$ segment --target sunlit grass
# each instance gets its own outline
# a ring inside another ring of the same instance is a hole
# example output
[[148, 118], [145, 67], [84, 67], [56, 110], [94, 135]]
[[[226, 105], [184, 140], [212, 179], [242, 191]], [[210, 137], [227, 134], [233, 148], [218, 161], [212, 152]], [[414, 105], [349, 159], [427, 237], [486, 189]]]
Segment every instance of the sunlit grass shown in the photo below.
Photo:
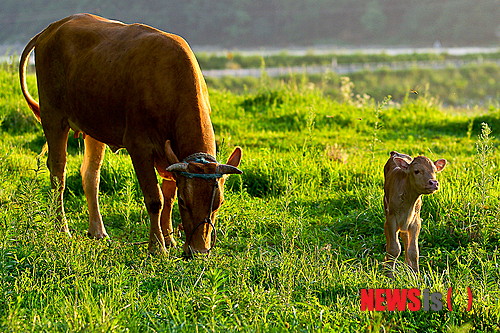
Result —
[[[54, 227], [54, 202], [44, 161], [37, 165], [37, 157], [44, 143], [41, 126], [35, 122], [13, 127], [2, 124], [0, 153], [0, 331], [154, 331], [370, 331], [452, 331], [460, 328], [478, 331], [496, 331], [500, 317], [498, 251], [500, 235], [498, 202], [499, 182], [496, 168], [488, 169], [486, 189], [476, 144], [481, 142], [481, 122], [487, 122], [492, 129], [488, 146], [496, 147], [500, 111], [495, 108], [470, 113], [443, 111], [430, 98], [379, 107], [382, 101], [370, 100], [362, 106], [338, 102], [303, 81], [264, 88], [239, 96], [227, 91], [212, 91], [213, 121], [218, 141], [218, 160], [225, 161], [235, 145], [243, 146], [242, 176], [230, 176], [226, 184], [226, 201], [219, 213], [217, 245], [210, 257], [184, 261], [179, 248], [170, 250], [166, 258], [148, 257], [146, 247], [130, 243], [147, 240], [149, 222], [137, 180], [126, 152], [106, 153], [101, 182], [101, 210], [111, 240], [98, 242], [85, 237], [88, 216], [79, 173], [83, 146], [81, 139], [69, 138], [68, 176], [65, 205], [73, 238], [57, 233]], [[392, 149], [412, 155], [424, 154], [432, 159], [446, 158], [450, 164], [437, 176], [442, 186], [438, 192], [423, 199], [423, 226], [420, 238], [422, 272], [417, 277], [399, 260], [395, 280], [384, 277], [381, 265], [385, 253], [384, 218], [382, 201], [383, 167]], [[444, 294], [452, 286], [454, 290], [454, 311], [424, 312], [360, 312], [360, 295], [362, 288], [427, 288]], [[0, 72], [3, 97], [0, 101], [0, 116], [15, 124], [18, 116], [31, 119], [23, 100], [12, 73]], [[472, 312], [466, 312], [466, 287], [473, 289], [474, 300]], [[499, 165], [498, 156], [494, 152], [485, 159], [489, 166]], [[174, 226], [180, 223], [179, 211], [174, 207]]]

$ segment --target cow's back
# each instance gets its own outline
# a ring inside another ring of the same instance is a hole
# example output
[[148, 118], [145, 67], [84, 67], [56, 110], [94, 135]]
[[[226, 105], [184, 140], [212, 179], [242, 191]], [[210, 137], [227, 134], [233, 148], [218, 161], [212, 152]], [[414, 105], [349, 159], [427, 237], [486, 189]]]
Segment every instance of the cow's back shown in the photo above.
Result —
[[[38, 85], [41, 105], [51, 110], [63, 110], [72, 128], [90, 135], [103, 142], [119, 147], [124, 145], [123, 138], [132, 126], [141, 133], [161, 133], [160, 137], [154, 139], [161, 145], [175, 134], [170, 131], [179, 112], [186, 114], [193, 113], [193, 119], [208, 118], [210, 110], [206, 85], [194, 55], [187, 44], [181, 37], [163, 32], [150, 27], [138, 24], [127, 25], [88, 14], [77, 14], [52, 24], [40, 34], [35, 48]], [[202, 132], [205, 128], [195, 131]]]

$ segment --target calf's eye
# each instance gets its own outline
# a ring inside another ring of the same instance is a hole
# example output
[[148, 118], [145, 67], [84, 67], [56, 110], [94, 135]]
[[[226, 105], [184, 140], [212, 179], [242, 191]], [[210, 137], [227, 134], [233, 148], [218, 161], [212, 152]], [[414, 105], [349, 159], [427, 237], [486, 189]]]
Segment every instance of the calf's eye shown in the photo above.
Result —
[[415, 174], [419, 174], [420, 171], [419, 170], [415, 170], [414, 172]]

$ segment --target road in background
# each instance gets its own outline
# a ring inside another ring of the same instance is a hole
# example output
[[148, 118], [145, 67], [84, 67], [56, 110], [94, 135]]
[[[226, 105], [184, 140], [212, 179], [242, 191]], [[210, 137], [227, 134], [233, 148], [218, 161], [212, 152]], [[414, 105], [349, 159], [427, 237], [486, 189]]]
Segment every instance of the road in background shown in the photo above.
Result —
[[[455, 60], [433, 61], [416, 61], [394, 62], [361, 63], [343, 64], [337, 65], [334, 60], [332, 65], [324, 66], [301, 66], [287, 67], [265, 68], [264, 70], [267, 76], [273, 77], [280, 76], [284, 76], [292, 74], [321, 74], [333, 72], [339, 75], [344, 75], [355, 72], [380, 70], [384, 69], [393, 70], [401, 70], [413, 68], [429, 68], [438, 70], [448, 68], [458, 68], [470, 65], [479, 65], [485, 63], [495, 63], [500, 66], [500, 60], [485, 60], [480, 56], [474, 60]], [[229, 69], [207, 70], [202, 70], [204, 76], [209, 77], [218, 78], [226, 76], [241, 77], [260, 77], [264, 71], [261, 68], [252, 68], [248, 69]]]
[[285, 53], [290, 55], [301, 56], [312, 54], [320, 55], [329, 54], [335, 55], [364, 54], [385, 54], [389, 55], [410, 54], [416, 53], [420, 54], [425, 53], [433, 53], [438, 54], [445, 53], [458, 56], [467, 54], [484, 53], [491, 53], [500, 52], [500, 47], [431, 47], [423, 48], [401, 47], [349, 47], [319, 46], [308, 48], [299, 48], [277, 49], [269, 48], [247, 49], [219, 49], [210, 47], [196, 46], [192, 46], [194, 53], [202, 53], [213, 54], [221, 56], [229, 53], [247, 55], [258, 55], [265, 56]]
[[[323, 66], [305, 66], [270, 68], [266, 68], [265, 71], [268, 76], [282, 76], [292, 74], [300, 74], [304, 73], [311, 74], [320, 74], [329, 72], [333, 72], [342, 75], [365, 70], [370, 71], [382, 69], [397, 70], [408, 69], [414, 67], [440, 69], [451, 67], [455, 68], [475, 64], [480, 64], [484, 62], [493, 62], [500, 65], [500, 61], [484, 60], [479, 54], [477, 59], [473, 60], [416, 61], [367, 63], [337, 64], [335, 55], [354, 54], [380, 54], [382, 53], [390, 55], [422, 53], [446, 53], [452, 55], [476, 54], [500, 52], [500, 47], [468, 47], [446, 48], [441, 47], [425, 48], [351, 48], [319, 47], [312, 49], [299, 48], [283, 49], [269, 49], [229, 50], [218, 50], [214, 48], [200, 47], [194, 47], [193, 50], [197, 53], [203, 53], [221, 55], [227, 55], [230, 53], [236, 53], [244, 55], [257, 55], [266, 56], [276, 54], [285, 53], [291, 55], [299, 56], [311, 54], [332, 54], [332, 61], [331, 65]], [[243, 77], [251, 76], [256, 77], [260, 77], [262, 73], [262, 69], [258, 68], [251, 68], [249, 69], [209, 69], [203, 70], [203, 74], [207, 77], [213, 77], [217, 78], [226, 76]], [[18, 57], [22, 50], [20, 45], [16, 45], [11, 47], [4, 46], [2, 47], [9, 55], [0, 56], [0, 62], [11, 62]], [[30, 61], [32, 64], [34, 60], [32, 54]]]

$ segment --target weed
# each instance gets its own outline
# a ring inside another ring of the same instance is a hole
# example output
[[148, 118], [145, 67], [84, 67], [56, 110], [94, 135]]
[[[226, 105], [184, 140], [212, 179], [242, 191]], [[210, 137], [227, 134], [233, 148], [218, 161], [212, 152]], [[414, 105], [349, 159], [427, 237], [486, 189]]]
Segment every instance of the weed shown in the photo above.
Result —
[[123, 192], [124, 198], [125, 210], [124, 208], [125, 225], [128, 226], [130, 222], [131, 212], [131, 211], [133, 204], [134, 199], [136, 196], [134, 193], [134, 185], [133, 181], [129, 178], [125, 180], [125, 188]]
[[56, 227], [57, 209], [57, 195], [56, 190], [51, 190], [45, 195], [39, 177], [46, 172], [46, 168], [42, 167], [41, 156], [38, 156], [36, 160], [37, 164], [36, 168], [32, 170], [35, 174], [25, 182], [22, 183], [13, 203], [18, 211], [18, 226], [22, 228], [21, 235], [25, 237], [32, 234], [40, 231], [47, 232], [51, 228]]
[[476, 160], [476, 164], [479, 168], [480, 173], [476, 183], [476, 187], [479, 193], [480, 197], [479, 207], [480, 215], [479, 219], [477, 220], [479, 232], [480, 232], [484, 241], [486, 241], [488, 233], [484, 230], [488, 209], [488, 201], [494, 180], [492, 169], [493, 168], [492, 159], [494, 152], [494, 148], [492, 144], [493, 137], [490, 136], [492, 132], [487, 123], [482, 123], [481, 125], [482, 129], [477, 141], [476, 144], [477, 155]]
[[304, 143], [302, 147], [303, 155], [305, 157], [307, 156], [306, 152], [307, 153], [311, 147], [307, 147], [313, 140], [313, 134], [316, 114], [312, 106], [309, 110], [306, 126], [307, 130], [307, 135], [304, 141]]
[[342, 98], [343, 103], [350, 105], [353, 103], [352, 99], [354, 94], [352, 91], [354, 87], [354, 83], [351, 81], [349, 77], [344, 76], [340, 78], [341, 82], [340, 91]]

